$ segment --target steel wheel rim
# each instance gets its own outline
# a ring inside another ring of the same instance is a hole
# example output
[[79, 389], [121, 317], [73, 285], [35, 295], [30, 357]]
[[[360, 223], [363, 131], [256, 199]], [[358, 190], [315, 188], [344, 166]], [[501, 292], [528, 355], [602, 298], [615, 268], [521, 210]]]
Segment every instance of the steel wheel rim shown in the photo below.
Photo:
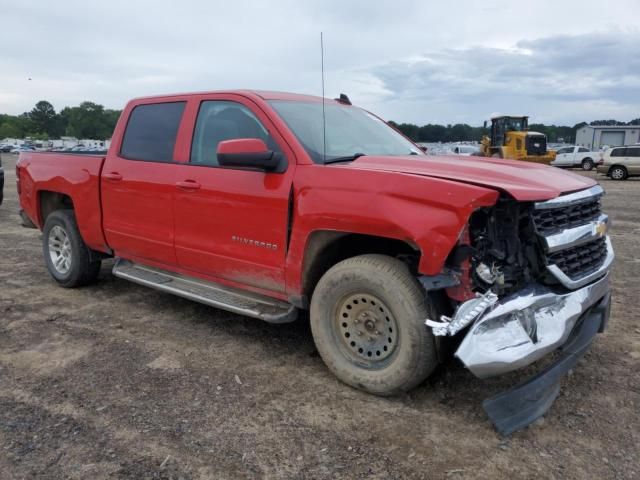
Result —
[[622, 179], [624, 175], [622, 169], [617, 168], [612, 171], [611, 176], [615, 179]]
[[592, 169], [593, 167], [593, 163], [590, 161], [586, 161], [582, 163], [583, 170], [588, 171]]
[[71, 245], [69, 237], [64, 229], [56, 224], [50, 231], [48, 241], [49, 253], [52, 264], [57, 273], [64, 274], [68, 273], [71, 267]]
[[348, 295], [338, 304], [334, 320], [334, 331], [340, 339], [341, 350], [353, 359], [375, 363], [386, 361], [396, 350], [398, 342], [398, 332], [397, 323], [391, 311], [385, 303], [374, 295], [363, 293]]

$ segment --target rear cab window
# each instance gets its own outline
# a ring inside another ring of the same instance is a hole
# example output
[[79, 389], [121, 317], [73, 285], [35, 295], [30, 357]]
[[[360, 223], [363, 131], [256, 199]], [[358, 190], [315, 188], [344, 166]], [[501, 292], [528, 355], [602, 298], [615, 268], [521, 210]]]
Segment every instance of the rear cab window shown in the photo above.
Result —
[[121, 145], [120, 156], [126, 159], [146, 161], [165, 162], [172, 162], [175, 144], [178, 130], [186, 102], [179, 102], [144, 104], [134, 107], [129, 117]]

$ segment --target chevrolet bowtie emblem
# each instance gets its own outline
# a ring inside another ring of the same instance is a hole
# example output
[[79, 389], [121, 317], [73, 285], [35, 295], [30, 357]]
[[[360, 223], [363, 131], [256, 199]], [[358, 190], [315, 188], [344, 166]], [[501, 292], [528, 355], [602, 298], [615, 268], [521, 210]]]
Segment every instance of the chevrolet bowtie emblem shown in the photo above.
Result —
[[608, 226], [606, 222], [598, 222], [595, 226], [595, 232], [598, 236], [602, 236], [606, 235], [608, 228]]

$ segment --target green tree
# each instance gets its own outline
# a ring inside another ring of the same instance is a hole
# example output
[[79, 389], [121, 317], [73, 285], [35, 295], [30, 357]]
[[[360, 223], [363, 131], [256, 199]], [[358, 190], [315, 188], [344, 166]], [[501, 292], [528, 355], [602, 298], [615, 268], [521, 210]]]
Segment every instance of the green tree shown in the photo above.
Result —
[[92, 102], [84, 101], [78, 107], [74, 107], [64, 110], [64, 116], [67, 120], [66, 133], [77, 138], [87, 138], [103, 140], [111, 137], [114, 125], [112, 110], [105, 110], [103, 106]]
[[4, 121], [0, 126], [0, 140], [7, 138], [21, 138], [20, 132], [16, 125], [8, 121]]
[[54, 136], [58, 133], [57, 128], [57, 115], [52, 104], [45, 100], [40, 100], [35, 106], [28, 115], [31, 122], [31, 128], [33, 129], [33, 133], [38, 134], [45, 134], [49, 136]]
[[466, 124], [456, 124], [451, 127], [451, 131], [450, 136], [453, 141], [471, 141], [472, 131], [470, 126]]
[[393, 121], [392, 125], [410, 139], [414, 141], [418, 141], [418, 132], [419, 128], [417, 125], [406, 123], [397, 124]]

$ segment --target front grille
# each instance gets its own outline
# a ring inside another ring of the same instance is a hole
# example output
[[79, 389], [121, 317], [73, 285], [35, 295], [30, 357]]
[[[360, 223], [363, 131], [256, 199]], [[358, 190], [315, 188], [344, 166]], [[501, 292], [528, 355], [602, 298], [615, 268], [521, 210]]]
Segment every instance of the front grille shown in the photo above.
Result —
[[592, 242], [567, 249], [551, 254], [547, 255], [548, 264], [552, 265], [554, 264], [564, 272], [571, 280], [576, 280], [586, 276], [598, 270], [603, 264], [607, 254], [607, 248], [605, 238], [600, 238]]
[[536, 135], [527, 135], [526, 140], [526, 149], [528, 155], [544, 155], [547, 153], [546, 136]]
[[578, 203], [560, 208], [533, 210], [533, 219], [537, 232], [542, 235], [551, 235], [567, 229], [576, 227], [590, 222], [600, 217], [601, 209], [599, 197], [586, 202]]

